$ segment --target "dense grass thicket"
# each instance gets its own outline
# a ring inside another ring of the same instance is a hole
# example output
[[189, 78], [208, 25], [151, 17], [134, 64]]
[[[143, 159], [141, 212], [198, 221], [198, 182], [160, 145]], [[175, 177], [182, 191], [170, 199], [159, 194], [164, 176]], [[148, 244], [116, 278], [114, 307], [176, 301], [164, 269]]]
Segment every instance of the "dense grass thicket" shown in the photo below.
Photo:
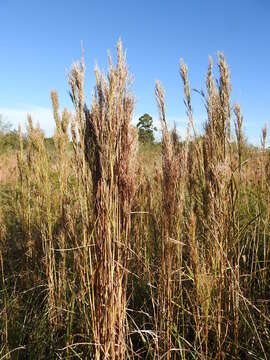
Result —
[[230, 99], [231, 87], [228, 67], [222, 53], [218, 59], [219, 78], [214, 80], [211, 58], [206, 76], [206, 90], [201, 94], [208, 114], [203, 134], [197, 134], [193, 114], [187, 66], [180, 62], [180, 76], [184, 85], [184, 94], [187, 111], [187, 138], [181, 142], [175, 128], [171, 131], [167, 127], [164, 94], [161, 86], [157, 81], [155, 91], [162, 130], [162, 144], [138, 146], [137, 129], [131, 125], [134, 103], [130, 78], [120, 42], [115, 66], [110, 58], [107, 77], [96, 68], [96, 85], [90, 106], [84, 103], [84, 60], [73, 65], [68, 78], [74, 113], [65, 110], [60, 115], [57, 92], [52, 91], [51, 95], [55, 124], [54, 141], [44, 139], [44, 134], [29, 115], [27, 135], [23, 137], [19, 128], [15, 148], [6, 150], [0, 155], [0, 359], [115, 359], [270, 359], [270, 266], [270, 155], [266, 147], [266, 127], [262, 133], [262, 144], [260, 150], [247, 146], [242, 132], [243, 122], [239, 104], [232, 105]]

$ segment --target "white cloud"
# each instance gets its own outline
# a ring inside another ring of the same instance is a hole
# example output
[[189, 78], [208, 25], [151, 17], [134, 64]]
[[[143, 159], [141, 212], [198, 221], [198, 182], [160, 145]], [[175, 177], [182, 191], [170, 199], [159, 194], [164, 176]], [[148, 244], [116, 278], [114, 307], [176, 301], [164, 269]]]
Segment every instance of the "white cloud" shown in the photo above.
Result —
[[38, 106], [21, 106], [14, 108], [0, 108], [0, 113], [6, 121], [10, 123], [14, 129], [18, 128], [19, 123], [21, 124], [22, 130], [24, 133], [26, 130], [27, 116], [28, 112], [32, 116], [35, 126], [39, 121], [40, 127], [44, 132], [47, 137], [52, 136], [54, 132], [54, 128], [55, 126], [53, 117], [53, 113], [51, 108], [42, 107]]
[[[23, 105], [18, 107], [10, 108], [0, 108], [0, 113], [4, 118], [6, 120], [11, 123], [13, 128], [17, 129], [20, 122], [22, 127], [22, 131], [26, 133], [27, 117], [27, 113], [31, 114], [33, 121], [35, 125], [39, 122], [41, 129], [46, 133], [44, 134], [48, 137], [53, 135], [55, 127], [52, 108], [32, 105]], [[174, 117], [168, 116], [167, 121], [169, 129], [172, 129], [175, 123], [179, 134], [181, 138], [185, 138], [187, 133], [187, 128], [188, 120], [187, 116], [178, 117]], [[161, 127], [159, 119], [158, 114], [153, 114], [153, 124], [157, 129], [155, 136], [157, 140], [161, 140]], [[199, 134], [200, 132], [200, 126], [201, 120], [197, 118], [197, 122], [195, 119], [196, 127]], [[137, 122], [139, 117], [137, 114], [134, 114], [132, 122], [135, 126]]]

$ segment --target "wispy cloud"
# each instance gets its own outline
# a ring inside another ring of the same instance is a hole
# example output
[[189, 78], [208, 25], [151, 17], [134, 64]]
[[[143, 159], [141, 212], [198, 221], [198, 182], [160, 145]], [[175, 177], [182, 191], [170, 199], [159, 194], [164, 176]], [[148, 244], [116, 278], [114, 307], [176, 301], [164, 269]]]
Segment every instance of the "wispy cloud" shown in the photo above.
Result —
[[38, 124], [36, 123], [39, 122], [41, 129], [45, 132], [46, 136], [52, 136], [54, 131], [55, 124], [53, 118], [53, 113], [51, 108], [36, 106], [28, 106], [24, 105], [19, 107], [13, 108], [0, 108], [0, 113], [6, 121], [10, 123], [14, 129], [17, 129], [20, 122], [22, 127], [22, 131], [24, 132], [26, 131], [27, 113], [31, 114], [34, 124]]
[[[38, 121], [41, 128], [45, 133], [48, 137], [53, 135], [55, 126], [52, 109], [49, 107], [44, 107], [32, 105], [22, 105], [17, 107], [11, 108], [0, 108], [0, 113], [4, 118], [6, 120], [11, 123], [13, 128], [17, 129], [20, 122], [22, 127], [22, 131], [25, 132], [27, 123], [27, 113], [31, 114], [35, 125]], [[187, 116], [174, 117], [168, 116], [167, 121], [170, 130], [172, 129], [175, 123], [179, 134], [182, 138], [186, 138], [188, 120]], [[157, 129], [157, 133], [156, 131], [155, 136], [159, 141], [161, 138], [161, 125], [159, 119], [158, 114], [153, 114], [153, 124]], [[202, 121], [202, 119], [198, 118], [195, 121], [198, 132], [200, 132]], [[134, 114], [132, 122], [135, 126], [137, 123], [140, 115]]]

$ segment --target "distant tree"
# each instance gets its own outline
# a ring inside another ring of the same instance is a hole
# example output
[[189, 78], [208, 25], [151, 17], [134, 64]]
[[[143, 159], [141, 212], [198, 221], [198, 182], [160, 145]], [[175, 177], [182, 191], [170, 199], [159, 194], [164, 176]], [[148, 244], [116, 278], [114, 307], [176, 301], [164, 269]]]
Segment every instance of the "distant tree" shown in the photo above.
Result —
[[19, 148], [19, 139], [17, 131], [12, 129], [12, 125], [7, 121], [5, 120], [1, 114], [0, 115], [0, 153], [4, 152], [8, 150], [17, 149]]
[[153, 120], [151, 116], [149, 114], [145, 113], [144, 115], [140, 117], [138, 123], [137, 122], [137, 127], [139, 131], [139, 141], [143, 143], [153, 143], [154, 141], [154, 131], [158, 130], [153, 125]]
[[52, 137], [46, 137], [45, 139], [44, 137], [44, 142], [45, 146], [49, 152], [55, 152], [55, 147], [54, 138]]
[[4, 120], [3, 116], [0, 113], [0, 134], [5, 134], [9, 132], [10, 130], [11, 132], [11, 125], [8, 121]]

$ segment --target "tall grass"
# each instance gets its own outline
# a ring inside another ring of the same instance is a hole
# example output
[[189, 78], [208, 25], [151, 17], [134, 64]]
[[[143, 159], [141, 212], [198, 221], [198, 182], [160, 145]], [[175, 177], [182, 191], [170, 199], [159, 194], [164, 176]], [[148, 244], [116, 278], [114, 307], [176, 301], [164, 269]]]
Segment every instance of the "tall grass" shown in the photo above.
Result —
[[[162, 145], [147, 146], [138, 144], [136, 128], [131, 124], [135, 102], [125, 54], [118, 42], [116, 65], [109, 54], [107, 76], [96, 67], [95, 72], [96, 83], [90, 105], [86, 105], [84, 85], [85, 69], [84, 58], [72, 65], [68, 78], [74, 112], [60, 111], [57, 91], [51, 91], [55, 128], [53, 148], [48, 148], [42, 131], [29, 115], [26, 137], [18, 131], [19, 143], [16, 169], [10, 165], [10, 178], [6, 174], [8, 166], [1, 166], [0, 202], [0, 284], [0, 359], [169, 359], [268, 359], [270, 354], [269, 309], [269, 260], [270, 253], [269, 230], [269, 170], [270, 158], [267, 146], [267, 129], [263, 128], [261, 149], [257, 149], [247, 145], [243, 131], [243, 118], [239, 104], [231, 105], [231, 86], [229, 68], [223, 54], [218, 55], [218, 79], [213, 75], [213, 62], [210, 57], [205, 87], [200, 93], [206, 109], [206, 119], [203, 133], [199, 134], [196, 128], [187, 66], [181, 59], [180, 74], [184, 88], [184, 97], [187, 113], [187, 137], [181, 141], [175, 128], [170, 130], [166, 119], [165, 98], [162, 86], [157, 81], [155, 91], [162, 131]], [[13, 163], [14, 153], [1, 155], [2, 164]]]

